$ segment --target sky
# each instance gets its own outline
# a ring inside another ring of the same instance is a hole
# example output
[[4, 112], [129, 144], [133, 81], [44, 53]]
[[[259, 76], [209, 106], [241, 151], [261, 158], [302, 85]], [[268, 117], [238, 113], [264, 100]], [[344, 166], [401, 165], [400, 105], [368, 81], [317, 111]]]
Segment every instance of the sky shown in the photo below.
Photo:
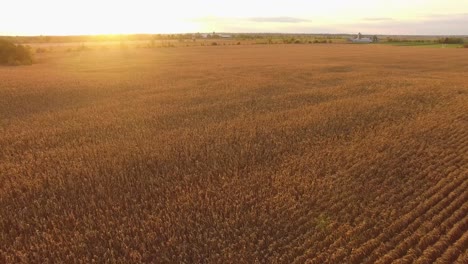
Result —
[[350, 33], [406, 35], [468, 35], [468, 0], [287, 0], [238, 0], [234, 1], [212, 0], [53, 0], [13, 0], [3, 2], [0, 18], [0, 35], [69, 35], [102, 34], [154, 33], [230, 32], [295, 33]]

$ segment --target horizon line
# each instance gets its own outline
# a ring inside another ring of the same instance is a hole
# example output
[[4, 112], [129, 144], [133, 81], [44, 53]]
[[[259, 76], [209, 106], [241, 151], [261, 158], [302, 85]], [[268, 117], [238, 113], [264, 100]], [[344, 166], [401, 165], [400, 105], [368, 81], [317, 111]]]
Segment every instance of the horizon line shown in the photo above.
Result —
[[[221, 32], [211, 31], [209, 32], [204, 32], [164, 33], [159, 33], [155, 32], [151, 33], [112, 33], [90, 34], [49, 34], [36, 34], [12, 35], [10, 34], [6, 35], [0, 34], [0, 37], [73, 37], [112, 36], [125, 36], [148, 35], [177, 35], [200, 34], [213, 34], [211, 33], [220, 34], [245, 34], [249, 35], [258, 34], [270, 35], [274, 34], [283, 35], [357, 35], [359, 33], [317, 33], [295, 32], [235, 32], [223, 31]], [[364, 33], [360, 32], [364, 35], [389, 36], [447, 36], [451, 36], [468, 37], [468, 33], [466, 34], [388, 34], [368, 33]]]

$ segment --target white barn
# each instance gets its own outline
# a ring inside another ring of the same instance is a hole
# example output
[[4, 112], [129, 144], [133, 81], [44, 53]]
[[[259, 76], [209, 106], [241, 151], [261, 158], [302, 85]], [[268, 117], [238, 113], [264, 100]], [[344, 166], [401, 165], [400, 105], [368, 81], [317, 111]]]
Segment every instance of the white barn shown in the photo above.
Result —
[[221, 38], [232, 38], [232, 35], [228, 34], [219, 34], [217, 35]]
[[359, 33], [356, 38], [350, 40], [353, 42], [356, 43], [371, 43], [374, 41], [370, 38], [364, 37], [363, 38], [361, 33]]

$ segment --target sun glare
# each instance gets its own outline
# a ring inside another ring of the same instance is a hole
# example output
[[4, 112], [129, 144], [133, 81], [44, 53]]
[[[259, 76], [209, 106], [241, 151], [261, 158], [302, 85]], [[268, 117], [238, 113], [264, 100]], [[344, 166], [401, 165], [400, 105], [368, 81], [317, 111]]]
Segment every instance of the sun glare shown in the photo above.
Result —
[[370, 31], [380, 34], [396, 33], [406, 34], [410, 32], [425, 34], [466, 34], [468, 0], [416, 0], [412, 1], [400, 0], [389, 1], [381, 0], [366, 0], [356, 1], [334, 0], [323, 1], [311, 0], [270, 1], [252, 0], [225, 1], [203, 0], [196, 1], [180, 0], [163, 1], [159, 0], [70, 0], [66, 1], [60, 0], [16, 0], [3, 2], [1, 10], [16, 10], [0, 14], [0, 35], [59, 35], [161, 33], [220, 32], [271, 32], [294, 33], [341, 32]]
[[[144, 33], [149, 33], [153, 32], [164, 33], [178, 33], [189, 32], [195, 30], [194, 25], [188, 21], [184, 21], [184, 18], [172, 12], [164, 12], [167, 8], [166, 6], [152, 7], [142, 8], [136, 4], [130, 5], [110, 5], [102, 4], [97, 6], [94, 12], [93, 11], [87, 20], [81, 20], [82, 24], [76, 25], [76, 31], [82, 30], [94, 34]], [[64, 32], [68, 29], [64, 28]]]
[[[71, 1], [59, 1], [47, 0], [40, 3], [36, 1], [28, 3], [28, 8], [23, 16], [29, 19], [19, 19], [12, 15], [7, 14], [0, 18], [0, 25], [6, 25], [4, 28], [0, 26], [0, 34], [42, 35], [71, 35], [94, 34], [115, 34], [138, 33], [181, 33], [199, 31], [204, 29], [190, 20], [191, 15], [189, 11], [179, 8], [173, 3], [167, 3], [144, 1], [95, 1], [85, 0], [71, 5]], [[54, 12], [44, 10], [44, 6], [48, 6], [53, 7]], [[19, 3], [11, 3], [12, 7], [20, 8]]]

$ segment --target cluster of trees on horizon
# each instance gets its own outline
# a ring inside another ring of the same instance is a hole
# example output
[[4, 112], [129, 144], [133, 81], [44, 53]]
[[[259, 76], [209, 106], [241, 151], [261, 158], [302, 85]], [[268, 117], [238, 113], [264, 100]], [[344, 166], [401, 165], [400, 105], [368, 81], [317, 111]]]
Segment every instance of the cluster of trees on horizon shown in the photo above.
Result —
[[28, 65], [32, 64], [33, 60], [31, 50], [29, 47], [21, 45], [16, 45], [8, 40], [4, 40], [0, 39], [0, 65]]
[[418, 42], [422, 43], [426, 42], [430, 42], [442, 44], [463, 44], [466, 42], [468, 42], [468, 38], [456, 37], [441, 37], [434, 39], [408, 39], [400, 38], [388, 37], [386, 38], [387, 42], [407, 42], [409, 41], [414, 42]]
[[[0, 65], [29, 65], [33, 63], [33, 59], [31, 49], [27, 44], [32, 43], [62, 43], [71, 42], [82, 43], [79, 50], [86, 48], [82, 42], [120, 41], [121, 46], [126, 46], [125, 41], [150, 41], [149, 47], [156, 47], [156, 41], [196, 41], [198, 39], [208, 39], [213, 40], [225, 38], [226, 35], [213, 32], [209, 34], [157, 34], [151, 35], [147, 34], [123, 35], [80, 36], [46, 36], [24, 37], [19, 36], [13, 37], [0, 37]], [[351, 35], [311, 34], [268, 34], [233, 34], [226, 37], [236, 40], [256, 40], [256, 44], [302, 44], [333, 43], [333, 40], [341, 40], [349, 38]], [[440, 44], [462, 44], [464, 48], [468, 48], [468, 37], [423, 37], [419, 38], [409, 37], [401, 37], [388, 36], [385, 38], [373, 36], [374, 42], [381, 41], [389, 43], [403, 43]], [[35, 53], [42, 53], [46, 51], [44, 48], [38, 48]], [[169, 42], [164, 45], [173, 46], [172, 42]], [[212, 45], [219, 45], [214, 40]], [[241, 43], [237, 41], [237, 46]]]

